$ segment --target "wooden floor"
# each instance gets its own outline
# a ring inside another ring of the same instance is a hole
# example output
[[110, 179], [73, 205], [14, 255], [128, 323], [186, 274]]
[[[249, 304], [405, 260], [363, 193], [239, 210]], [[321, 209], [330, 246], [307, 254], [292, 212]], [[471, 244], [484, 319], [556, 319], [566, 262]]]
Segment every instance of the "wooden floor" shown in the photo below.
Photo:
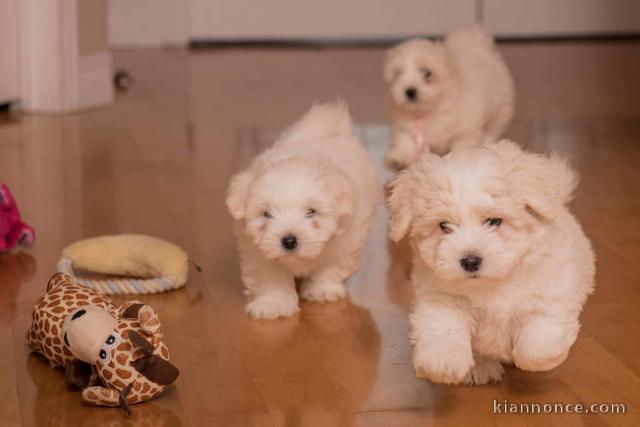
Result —
[[[407, 335], [410, 295], [407, 248], [388, 243], [385, 208], [381, 208], [357, 275], [350, 280], [350, 300], [328, 305], [304, 303], [300, 314], [287, 320], [253, 321], [245, 317], [235, 244], [223, 200], [228, 178], [277, 132], [317, 99], [346, 98], [359, 125], [384, 125], [381, 74], [382, 48], [185, 51], [136, 51], [116, 53], [116, 64], [129, 70], [137, 82], [130, 91], [119, 95], [111, 107], [71, 116], [0, 116], [0, 180], [8, 182], [19, 200], [24, 217], [34, 225], [39, 237], [32, 251], [0, 257], [0, 426], [28, 425], [269, 426], [323, 426], [528, 425], [561, 426], [640, 425], [640, 121], [640, 44], [631, 42], [564, 44], [509, 44], [501, 46], [517, 81], [517, 116], [507, 135], [537, 151], [556, 150], [567, 154], [583, 177], [573, 208], [594, 244], [598, 259], [597, 290], [584, 309], [582, 331], [566, 363], [550, 373], [525, 373], [509, 367], [503, 383], [475, 388], [436, 385], [414, 378]], [[182, 370], [176, 385], [158, 399], [134, 407], [132, 419], [125, 421], [120, 410], [83, 406], [79, 394], [66, 390], [61, 373], [27, 351], [24, 338], [33, 300], [42, 293], [63, 246], [84, 237], [117, 232], [147, 233], [179, 243], [205, 269], [201, 274], [193, 271], [186, 289], [145, 299], [159, 311], [174, 363]], [[517, 403], [626, 403], [625, 415], [493, 415], [493, 400]]]

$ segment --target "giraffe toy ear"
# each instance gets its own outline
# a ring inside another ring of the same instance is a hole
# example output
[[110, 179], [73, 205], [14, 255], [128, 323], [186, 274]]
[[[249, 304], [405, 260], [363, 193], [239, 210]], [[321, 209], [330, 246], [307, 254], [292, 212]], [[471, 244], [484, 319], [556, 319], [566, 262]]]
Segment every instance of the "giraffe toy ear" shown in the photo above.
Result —
[[172, 364], [169, 361], [155, 355], [149, 355], [151, 356], [141, 358], [134, 361], [131, 364], [134, 368], [148, 379], [154, 383], [166, 386], [171, 384], [175, 381], [179, 374], [179, 370]]
[[175, 381], [179, 374], [179, 370], [172, 364], [168, 361], [154, 354], [154, 346], [141, 335], [133, 330], [128, 330], [128, 336], [134, 346], [143, 349], [145, 356], [131, 362], [131, 365], [139, 372], [151, 381], [161, 385], [169, 385]]
[[123, 307], [121, 311], [121, 317], [125, 319], [137, 319], [140, 308], [145, 305], [143, 303], [136, 301], [131, 301], [126, 303]]
[[142, 335], [137, 332], [133, 330], [128, 330], [128, 336], [133, 345], [137, 348], [141, 348], [144, 352], [146, 356], [152, 355], [154, 349], [153, 344], [146, 340]]

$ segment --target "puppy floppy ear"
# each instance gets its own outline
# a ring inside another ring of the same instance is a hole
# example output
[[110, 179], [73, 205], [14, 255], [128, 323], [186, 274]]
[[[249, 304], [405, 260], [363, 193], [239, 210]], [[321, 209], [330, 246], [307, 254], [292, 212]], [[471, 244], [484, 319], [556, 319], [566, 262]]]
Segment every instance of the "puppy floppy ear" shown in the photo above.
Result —
[[439, 173], [441, 158], [434, 154], [424, 154], [421, 159], [410, 167], [402, 171], [386, 185], [389, 191], [387, 203], [390, 212], [389, 227], [389, 236], [393, 241], [398, 242], [410, 231], [416, 217], [427, 212], [430, 208], [428, 200], [429, 196], [439, 192], [446, 184], [443, 180], [443, 176]]
[[338, 216], [343, 219], [350, 218], [353, 214], [354, 195], [351, 181], [346, 175], [340, 172], [334, 171], [329, 177], [329, 183], [330, 189], [336, 200], [336, 208]]
[[507, 140], [503, 140], [488, 145], [489, 149], [496, 153], [501, 162], [512, 190], [512, 197], [524, 206], [529, 213], [538, 219], [549, 220], [554, 219], [564, 205], [570, 202], [578, 182], [578, 176], [570, 167], [565, 160], [554, 154], [547, 156], [527, 152], [520, 148], [517, 144]]
[[229, 211], [234, 219], [239, 220], [245, 218], [246, 203], [250, 185], [252, 181], [252, 174], [248, 171], [244, 171], [234, 176], [231, 180], [228, 190], [226, 202]]
[[389, 223], [389, 236], [395, 242], [399, 242], [409, 231], [414, 215], [414, 206], [412, 202], [412, 196], [416, 189], [416, 182], [412, 173], [410, 173], [410, 169], [405, 169], [389, 182], [387, 186], [390, 193], [387, 202], [390, 214]]

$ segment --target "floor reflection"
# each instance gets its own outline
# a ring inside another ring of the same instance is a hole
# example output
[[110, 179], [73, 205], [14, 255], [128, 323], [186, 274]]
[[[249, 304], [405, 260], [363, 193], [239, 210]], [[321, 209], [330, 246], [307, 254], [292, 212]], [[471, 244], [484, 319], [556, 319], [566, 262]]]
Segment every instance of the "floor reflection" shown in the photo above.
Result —
[[43, 357], [32, 353], [27, 358], [27, 372], [37, 390], [35, 399], [32, 424], [42, 426], [116, 426], [129, 425], [154, 427], [173, 426], [178, 426], [182, 425], [180, 418], [170, 411], [151, 401], [132, 406], [132, 417], [127, 417], [119, 408], [97, 407], [83, 403], [80, 392], [73, 390], [65, 383], [63, 369], [51, 368], [48, 363]]
[[271, 322], [246, 320], [239, 355], [244, 359], [274, 422], [278, 425], [305, 425], [319, 416], [327, 420], [359, 411], [368, 399], [370, 390], [376, 381], [380, 350], [380, 335], [369, 311], [346, 300], [333, 304], [302, 303], [300, 313], [289, 319], [282, 319]]
[[28, 252], [21, 251], [12, 253], [0, 254], [0, 301], [2, 301], [1, 307], [12, 305], [16, 303], [17, 297], [20, 292], [22, 285], [26, 282], [30, 281], [36, 272], [36, 259]]

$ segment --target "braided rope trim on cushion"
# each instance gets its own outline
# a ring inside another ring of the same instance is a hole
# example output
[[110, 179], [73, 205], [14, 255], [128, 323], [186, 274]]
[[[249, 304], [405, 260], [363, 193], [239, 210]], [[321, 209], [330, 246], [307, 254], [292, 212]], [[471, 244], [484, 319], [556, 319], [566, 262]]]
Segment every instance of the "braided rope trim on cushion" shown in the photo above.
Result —
[[57, 267], [57, 271], [68, 275], [79, 284], [95, 290], [104, 294], [152, 294], [159, 293], [181, 288], [186, 284], [177, 285], [169, 279], [163, 277], [146, 279], [128, 278], [100, 279], [86, 279], [77, 277], [74, 273], [72, 260], [63, 256], [58, 262]]

